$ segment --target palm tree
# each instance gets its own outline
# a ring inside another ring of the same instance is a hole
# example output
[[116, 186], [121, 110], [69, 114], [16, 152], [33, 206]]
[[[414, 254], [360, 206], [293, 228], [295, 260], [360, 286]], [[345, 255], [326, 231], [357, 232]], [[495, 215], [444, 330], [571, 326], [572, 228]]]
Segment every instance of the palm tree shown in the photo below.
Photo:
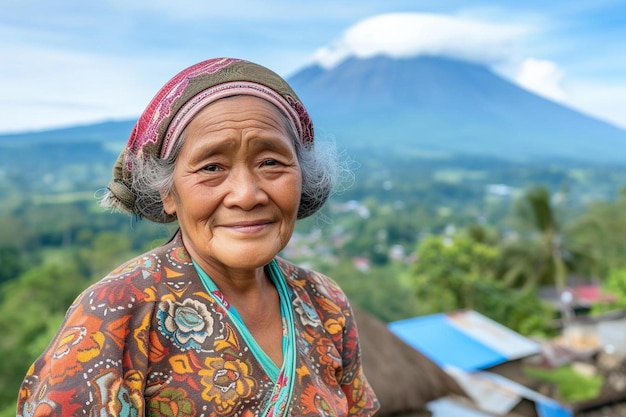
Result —
[[548, 188], [540, 185], [527, 190], [516, 206], [517, 219], [521, 222], [522, 230], [516, 239], [507, 240], [502, 248], [503, 260], [501, 277], [508, 285], [534, 291], [541, 285], [555, 285], [563, 326], [567, 326], [571, 313], [570, 299], [566, 290], [566, 281], [569, 272], [578, 272], [582, 264], [587, 267], [594, 264], [593, 254], [583, 248], [573, 244], [574, 240], [567, 239], [568, 231], [562, 223], [562, 204], [565, 194], [563, 190], [553, 198]]
[[504, 266], [502, 276], [505, 282], [514, 287], [522, 287], [526, 289], [536, 289], [539, 285], [554, 284], [559, 294], [564, 290], [570, 256], [566, 249], [560, 223], [557, 218], [557, 209], [551, 198], [550, 192], [546, 187], [539, 186], [528, 189], [516, 206], [517, 217], [521, 222], [522, 232], [512, 239], [506, 239], [503, 248], [503, 256]]

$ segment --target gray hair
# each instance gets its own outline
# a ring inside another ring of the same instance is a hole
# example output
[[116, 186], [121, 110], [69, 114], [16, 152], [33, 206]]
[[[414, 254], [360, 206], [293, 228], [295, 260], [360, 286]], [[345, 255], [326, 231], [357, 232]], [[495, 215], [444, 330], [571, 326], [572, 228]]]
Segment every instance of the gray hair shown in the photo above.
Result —
[[[290, 136], [295, 146], [295, 149], [302, 175], [302, 182], [301, 199], [297, 217], [302, 219], [312, 215], [320, 209], [327, 200], [333, 188], [342, 180], [351, 177], [351, 171], [348, 162], [339, 162], [338, 155], [335, 143], [329, 140], [318, 142], [314, 144], [303, 144], [296, 134], [292, 124], [288, 123]], [[162, 159], [151, 156], [144, 158], [137, 156], [132, 157], [132, 192], [135, 197], [135, 212], [141, 216], [160, 223], [168, 223], [176, 220], [176, 216], [165, 212], [161, 196], [166, 195], [173, 190], [174, 171], [176, 160], [185, 141], [186, 130], [184, 130], [168, 158]], [[107, 190], [99, 203], [104, 207], [119, 211], [126, 211], [119, 204], [110, 191]]]

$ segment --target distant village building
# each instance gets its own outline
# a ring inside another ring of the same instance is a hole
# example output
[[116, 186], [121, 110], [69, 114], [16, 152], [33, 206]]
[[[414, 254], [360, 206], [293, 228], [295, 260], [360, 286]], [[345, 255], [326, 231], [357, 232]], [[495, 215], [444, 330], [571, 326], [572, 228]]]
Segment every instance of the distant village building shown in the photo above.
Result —
[[501, 184], [488, 184], [486, 187], [486, 194], [491, 195], [499, 197], [507, 197], [511, 196], [513, 192], [513, 188], [507, 185]]
[[358, 257], [353, 259], [353, 262], [355, 269], [363, 273], [366, 273], [370, 271], [370, 262], [368, 258], [362, 257]]

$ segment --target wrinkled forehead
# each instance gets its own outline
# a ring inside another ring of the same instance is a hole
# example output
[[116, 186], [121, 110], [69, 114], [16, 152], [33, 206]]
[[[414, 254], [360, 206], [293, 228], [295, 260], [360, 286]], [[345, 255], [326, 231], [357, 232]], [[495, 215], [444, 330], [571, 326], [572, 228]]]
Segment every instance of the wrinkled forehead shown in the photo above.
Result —
[[290, 148], [297, 152], [297, 149], [301, 147], [295, 127], [287, 115], [271, 102], [257, 97], [246, 95], [237, 95], [222, 98], [211, 103], [199, 110], [182, 131], [167, 159], [175, 159], [185, 143], [192, 137], [200, 136], [205, 138], [214, 137], [228, 137], [232, 135], [236, 137], [256, 139], [281, 137], [289, 143]]
[[299, 133], [302, 129], [298, 115], [284, 98], [271, 89], [259, 84], [251, 82], [231, 82], [212, 87], [202, 91], [185, 103], [173, 118], [166, 132], [160, 155], [161, 158], [168, 158], [175, 147], [185, 128], [198, 113], [208, 106], [220, 100], [233, 97], [242, 96], [250, 96], [259, 98], [273, 105], [278, 111], [282, 115], [286, 118], [290, 131], [295, 133], [296, 137], [300, 136]]

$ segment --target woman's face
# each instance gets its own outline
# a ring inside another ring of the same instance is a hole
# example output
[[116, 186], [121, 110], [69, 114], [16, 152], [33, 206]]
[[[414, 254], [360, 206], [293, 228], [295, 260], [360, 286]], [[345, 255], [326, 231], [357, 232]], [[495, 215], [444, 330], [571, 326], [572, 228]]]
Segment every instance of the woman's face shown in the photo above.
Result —
[[250, 96], [237, 96], [216, 101], [199, 112], [187, 127], [185, 141], [175, 162], [173, 190], [163, 197], [165, 212], [177, 215], [186, 248], [194, 259], [204, 268], [215, 273], [221, 270], [250, 270], [264, 266], [286, 246], [293, 232], [300, 200], [302, 178], [293, 143], [284, 118], [276, 107], [265, 100]]

